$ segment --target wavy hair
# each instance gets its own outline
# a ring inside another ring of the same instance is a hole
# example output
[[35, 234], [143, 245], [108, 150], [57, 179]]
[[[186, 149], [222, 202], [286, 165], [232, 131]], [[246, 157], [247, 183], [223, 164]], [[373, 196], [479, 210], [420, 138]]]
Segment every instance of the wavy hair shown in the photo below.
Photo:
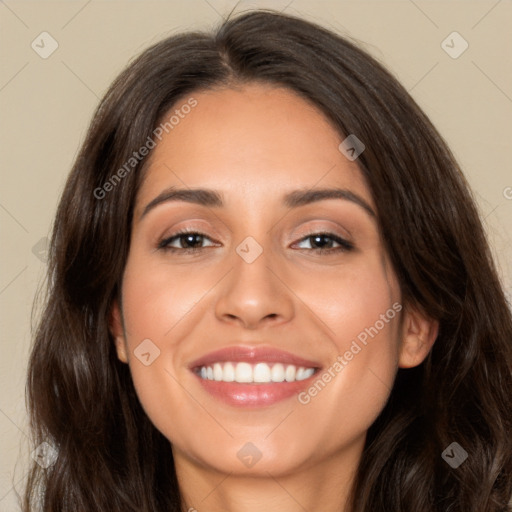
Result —
[[[33, 461], [23, 498], [23, 511], [68, 512], [179, 512], [182, 506], [170, 443], [153, 425], [138, 401], [128, 366], [118, 360], [109, 327], [109, 310], [118, 296], [129, 247], [134, 200], [145, 171], [146, 156], [102, 199], [95, 193], [147, 140], [170, 109], [194, 92], [258, 82], [289, 88], [317, 107], [343, 137], [354, 133], [367, 147], [357, 160], [377, 207], [380, 232], [398, 278], [404, 303], [414, 304], [440, 323], [438, 339], [423, 364], [411, 369], [399, 369], [387, 404], [369, 431], [351, 496], [351, 512], [506, 512], [512, 491], [512, 319], [471, 190], [445, 142], [409, 94], [380, 63], [348, 39], [298, 17], [260, 10], [229, 18], [213, 31], [175, 34], [144, 50], [115, 80], [99, 104], [64, 189], [54, 221], [49, 254], [47, 289], [29, 360], [27, 384], [27, 402], [34, 445], [47, 441], [59, 451], [55, 462], [46, 469]], [[468, 453], [468, 458], [455, 469], [440, 456], [455, 441]]]

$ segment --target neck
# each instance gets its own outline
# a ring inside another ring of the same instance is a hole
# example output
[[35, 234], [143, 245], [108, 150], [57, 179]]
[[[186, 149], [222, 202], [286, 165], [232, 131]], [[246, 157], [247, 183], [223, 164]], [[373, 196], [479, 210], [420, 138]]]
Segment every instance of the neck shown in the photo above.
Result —
[[223, 472], [199, 464], [173, 448], [176, 470], [183, 502], [183, 512], [255, 512], [278, 510], [282, 512], [302, 512], [312, 510], [322, 510], [322, 512], [350, 512], [348, 500], [364, 444], [364, 438], [351, 448], [315, 464], [304, 464], [303, 468], [283, 474], [273, 474], [272, 470], [264, 471], [251, 475], [245, 475], [234, 472]]

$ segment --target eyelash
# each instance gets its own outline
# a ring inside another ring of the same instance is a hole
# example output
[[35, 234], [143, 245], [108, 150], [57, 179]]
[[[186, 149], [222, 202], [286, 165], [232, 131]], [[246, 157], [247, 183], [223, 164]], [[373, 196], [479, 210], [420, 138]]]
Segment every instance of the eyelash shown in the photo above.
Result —
[[[299, 240], [299, 242], [318, 236], [326, 237], [331, 239], [340, 245], [340, 247], [324, 249], [323, 248], [311, 249], [300, 249], [323, 253], [328, 253], [330, 254], [350, 251], [354, 249], [354, 245], [346, 240], [332, 233], [326, 232], [312, 232]], [[185, 229], [176, 233], [171, 236], [161, 240], [158, 244], [157, 249], [165, 251], [186, 253], [195, 253], [207, 247], [189, 248], [184, 248], [170, 247], [169, 244], [176, 239], [178, 239], [182, 236], [191, 234], [200, 236], [209, 239], [209, 237], [205, 234], [197, 231]]]

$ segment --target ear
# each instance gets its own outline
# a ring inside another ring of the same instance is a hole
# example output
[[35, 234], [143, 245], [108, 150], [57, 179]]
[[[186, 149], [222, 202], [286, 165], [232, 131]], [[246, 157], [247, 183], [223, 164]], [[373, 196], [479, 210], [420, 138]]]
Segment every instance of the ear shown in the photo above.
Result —
[[399, 368], [409, 368], [417, 366], [422, 363], [430, 351], [437, 337], [439, 328], [439, 321], [430, 318], [417, 308], [409, 303], [404, 309], [402, 327], [402, 338], [399, 356]]
[[118, 357], [123, 363], [128, 363], [126, 344], [122, 319], [120, 307], [117, 299], [115, 299], [112, 305], [109, 316], [109, 329], [114, 339], [115, 344]]

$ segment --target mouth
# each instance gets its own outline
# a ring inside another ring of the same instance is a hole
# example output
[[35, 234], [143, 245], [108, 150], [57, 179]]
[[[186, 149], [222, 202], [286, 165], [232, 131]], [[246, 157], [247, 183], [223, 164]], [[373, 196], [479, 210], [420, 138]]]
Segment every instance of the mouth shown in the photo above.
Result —
[[259, 347], [255, 348], [240, 346], [232, 346], [206, 355], [192, 363], [189, 368], [199, 381], [203, 389], [213, 397], [233, 406], [242, 407], [263, 407], [271, 405], [291, 397], [310, 385], [311, 379], [320, 371], [321, 367], [319, 363], [302, 358], [293, 354], [272, 348]]
[[265, 362], [260, 362], [253, 364], [246, 362], [217, 362], [212, 365], [204, 366], [194, 369], [200, 378], [206, 380], [215, 381], [245, 383], [261, 384], [268, 383], [293, 382], [305, 380], [312, 376], [315, 372], [317, 368], [309, 367], [299, 367], [290, 364], [286, 366], [280, 363], [269, 364]]

